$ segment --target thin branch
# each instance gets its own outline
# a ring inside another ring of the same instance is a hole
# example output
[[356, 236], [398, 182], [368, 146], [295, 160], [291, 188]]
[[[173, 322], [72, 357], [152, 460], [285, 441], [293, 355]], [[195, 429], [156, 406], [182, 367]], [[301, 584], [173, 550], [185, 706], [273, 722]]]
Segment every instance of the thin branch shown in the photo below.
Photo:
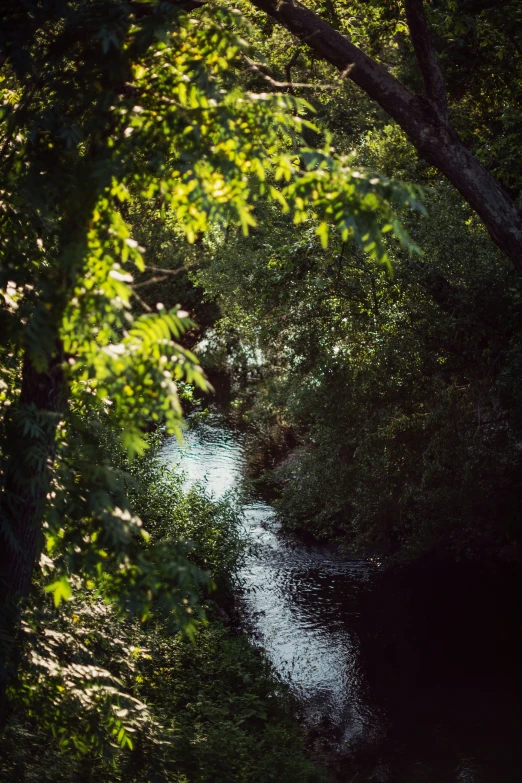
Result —
[[336, 284], [335, 282], [336, 287], [339, 285], [342, 271], [344, 257], [344, 253], [348, 242], [342, 242], [340, 253], [337, 261], [338, 265], [338, 269], [337, 273]]
[[292, 76], [291, 72], [293, 67], [296, 65], [300, 55], [300, 50], [298, 47], [293, 54], [290, 60], [285, 67], [285, 72], [287, 80], [289, 84], [289, 92], [293, 95], [295, 94], [294, 90], [294, 86], [292, 82]]
[[167, 280], [169, 276], [175, 276], [198, 264], [200, 260], [196, 260], [178, 268], [174, 269], [161, 268], [148, 265], [144, 266], [147, 271], [159, 272], [163, 274], [153, 277], [147, 280], [132, 284], [131, 287], [133, 291], [138, 288]]
[[177, 275], [198, 264], [200, 260], [197, 260], [182, 266], [175, 269], [162, 268], [154, 266], [149, 265], [145, 265], [145, 269], [150, 271], [159, 272], [166, 275]]
[[146, 281], [143, 281], [138, 283], [134, 283], [131, 287], [133, 291], [138, 288], [150, 285], [155, 283], [162, 282], [168, 279], [168, 275], [157, 276], [153, 277]]
[[407, 117], [409, 121], [422, 118], [423, 108], [418, 98], [403, 85], [384, 67], [368, 56], [314, 12], [294, 0], [250, 0], [254, 6], [268, 14], [291, 32], [302, 42], [310, 46], [314, 52], [315, 56], [326, 60], [336, 67], [343, 75], [347, 76], [374, 99], [402, 125], [404, 125], [403, 117]]
[[437, 109], [441, 119], [448, 123], [448, 113], [446, 89], [444, 80], [433, 44], [431, 32], [424, 8], [423, 0], [404, 0], [404, 4], [410, 36], [424, 83], [426, 96]]
[[288, 88], [293, 93], [294, 88], [302, 88], [326, 91], [330, 91], [338, 88], [339, 82], [344, 78], [349, 75], [351, 68], [350, 66], [343, 71], [336, 82], [330, 84], [322, 85], [306, 83], [297, 83], [290, 80], [285, 82], [281, 82], [274, 79], [261, 69], [266, 66], [262, 63], [256, 62], [245, 56], [247, 62], [250, 70], [256, 72], [267, 82], [272, 86], [279, 88]]
[[132, 289], [132, 294], [137, 300], [142, 307], [146, 312], [152, 312], [152, 308], [140, 297], [138, 293], [133, 290]]

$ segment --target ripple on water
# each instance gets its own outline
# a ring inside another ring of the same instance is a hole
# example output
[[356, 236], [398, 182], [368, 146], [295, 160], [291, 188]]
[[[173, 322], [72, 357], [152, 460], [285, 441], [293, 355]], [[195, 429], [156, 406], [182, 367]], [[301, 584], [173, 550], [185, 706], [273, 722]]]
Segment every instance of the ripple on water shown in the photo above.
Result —
[[[289, 684], [302, 703], [307, 724], [330, 738], [330, 745], [345, 754], [355, 750], [367, 760], [356, 767], [358, 781], [420, 781], [488, 783], [502, 778], [483, 776], [474, 754], [461, 753], [459, 748], [471, 746], [481, 753], [473, 732], [482, 731], [479, 723], [473, 728], [474, 713], [458, 703], [457, 690], [448, 697], [426, 675], [425, 653], [417, 652], [415, 637], [403, 641], [391, 622], [374, 626], [376, 609], [361, 624], [361, 595], [373, 599], [372, 584], [375, 568], [369, 561], [343, 558], [331, 548], [304, 545], [284, 537], [273, 508], [258, 498], [249, 497], [243, 503], [244, 524], [254, 544], [240, 575], [243, 584], [242, 605], [253, 638], [262, 646], [280, 676]], [[166, 441], [162, 449], [162, 459], [171, 466], [179, 465], [189, 484], [201, 481], [216, 499], [240, 490], [246, 464], [242, 434], [227, 426], [223, 418], [215, 414], [187, 431], [182, 448], [174, 437]], [[401, 621], [403, 614], [391, 600], [389, 605], [392, 615]], [[362, 661], [360, 633], [364, 632], [365, 666]], [[520, 779], [503, 775], [503, 783]], [[514, 763], [510, 761], [503, 766], [510, 772]], [[443, 718], [439, 729], [438, 709]], [[499, 766], [494, 758], [491, 767]], [[501, 689], [498, 697], [505, 700]]]
[[[308, 721], [313, 724], [325, 718], [344, 729], [344, 742], [371, 732], [373, 719], [360, 696], [363, 679], [359, 670], [357, 637], [346, 626], [346, 616], [350, 602], [360, 586], [368, 581], [371, 570], [370, 564], [362, 560], [347, 561], [326, 548], [300, 545], [283, 538], [273, 508], [259, 499], [250, 499], [243, 504], [245, 526], [255, 545], [240, 575], [244, 587], [243, 602], [249, 625], [281, 677], [290, 685], [304, 705]], [[219, 498], [240, 488], [246, 462], [241, 434], [223, 426], [217, 416], [186, 431], [182, 448], [175, 439], [167, 440], [162, 451], [162, 459], [170, 465], [179, 465], [189, 483], [204, 482], [210, 493]]]

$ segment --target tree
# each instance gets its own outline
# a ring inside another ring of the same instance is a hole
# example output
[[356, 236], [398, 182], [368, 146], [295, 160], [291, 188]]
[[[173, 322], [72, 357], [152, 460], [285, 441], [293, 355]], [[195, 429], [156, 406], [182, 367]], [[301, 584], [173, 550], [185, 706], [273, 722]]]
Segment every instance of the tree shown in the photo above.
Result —
[[[175, 218], [188, 243], [194, 243], [212, 224], [236, 223], [246, 235], [255, 222], [254, 206], [261, 198], [270, 199], [301, 222], [313, 213], [323, 245], [332, 227], [357, 240], [373, 257], [386, 257], [380, 229], [385, 228], [407, 245], [408, 238], [394, 214], [395, 205], [420, 209], [417, 189], [353, 169], [348, 159], [335, 155], [328, 144], [316, 149], [305, 147], [302, 135], [307, 104], [294, 96], [251, 92], [241, 88], [236, 75], [249, 66], [249, 47], [238, 37], [238, 18], [223, 9], [210, 9], [193, 21], [182, 11], [199, 3], [104, 0], [56, 3], [34, 0], [22, 7], [4, 4], [0, 20], [2, 229], [3, 241], [0, 259], [0, 398], [5, 414], [0, 434], [1, 473], [0, 522], [1, 682], [4, 690], [20, 603], [28, 595], [34, 568], [45, 541], [54, 579], [48, 586], [57, 605], [71, 594], [71, 574], [96, 587], [105, 598], [146, 618], [152, 601], [169, 600], [181, 626], [189, 624], [194, 584], [205, 575], [185, 566], [180, 555], [164, 546], [142, 546], [149, 539], [129, 500], [115, 482], [116, 464], [100, 452], [93, 433], [105, 430], [117, 438], [130, 456], [146, 449], [145, 430], [162, 422], [170, 432], [178, 431], [181, 415], [176, 383], [183, 380], [209, 389], [197, 359], [180, 341], [192, 322], [180, 308], [135, 314], [143, 302], [133, 284], [132, 270], [145, 270], [144, 251], [132, 235], [131, 219], [140, 203]], [[6, 700], [2, 689], [0, 711], [5, 718]]]
[[[510, 258], [518, 270], [522, 272], [522, 215], [515, 201], [501, 184], [459, 138], [455, 122], [458, 106], [448, 107], [447, 89], [434, 45], [429, 23], [426, 17], [423, 0], [404, 0], [403, 5], [411, 41], [424, 86], [424, 95], [416, 94], [392, 74], [389, 67], [380, 63], [354, 44], [338, 29], [341, 25], [339, 14], [333, 12], [334, 24], [329, 22], [296, 0], [249, 0], [253, 5], [281, 24], [320, 58], [326, 60], [371, 97], [403, 129], [421, 157], [444, 174], [479, 215], [496, 245]], [[463, 2], [433, 2], [433, 17], [437, 16], [438, 27], [450, 33], [447, 17], [462, 11], [453, 21], [466, 25], [470, 20], [469, 16], [462, 21], [466, 10], [484, 13], [493, 10], [496, 3], [469, 3]], [[516, 2], [503, 2], [502, 16], [508, 19], [505, 34], [513, 58], [519, 62], [522, 43], [516, 20], [520, 14], [520, 4]], [[375, 2], [369, 5], [389, 8], [397, 20], [401, 15], [400, 4]], [[506, 56], [505, 40], [490, 53], [490, 57]], [[515, 73], [513, 99], [520, 107], [520, 96]], [[364, 15], [367, 4], [354, 3], [355, 9]], [[487, 38], [474, 43], [477, 50], [489, 43]], [[482, 99], [489, 88], [485, 82]], [[334, 2], [326, 6], [335, 9]]]
[[[521, 457], [520, 450], [521, 397], [520, 393], [522, 277], [488, 240], [479, 220], [454, 189], [440, 181], [438, 173], [420, 161], [399, 128], [389, 125], [362, 134], [356, 127], [352, 136], [360, 139], [356, 157], [392, 176], [406, 176], [426, 187], [429, 220], [412, 217], [408, 229], [425, 254], [411, 257], [390, 243], [392, 275], [351, 244], [333, 241], [325, 251], [320, 247], [310, 223], [297, 229], [268, 206], [252, 239], [247, 242], [235, 231], [229, 231], [222, 247], [193, 274], [224, 313], [217, 329], [229, 342], [235, 333], [237, 349], [226, 356], [250, 380], [236, 402], [249, 424], [255, 453], [273, 490], [284, 526], [329, 541], [337, 540], [349, 555], [372, 552], [404, 563], [422, 556], [492, 558], [513, 556], [520, 540]], [[324, 123], [331, 126], [337, 120], [337, 100], [326, 103]]]

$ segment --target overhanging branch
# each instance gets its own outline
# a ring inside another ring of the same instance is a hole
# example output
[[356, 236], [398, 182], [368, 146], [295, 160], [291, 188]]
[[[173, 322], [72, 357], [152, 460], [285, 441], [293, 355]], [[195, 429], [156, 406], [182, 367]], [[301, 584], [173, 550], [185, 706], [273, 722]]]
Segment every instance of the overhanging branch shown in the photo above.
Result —
[[313, 50], [321, 58], [329, 62], [357, 85], [400, 125], [422, 158], [445, 175], [482, 219], [493, 241], [522, 273], [522, 215], [502, 186], [462, 143], [447, 117], [446, 98], [443, 79], [432, 44], [430, 33], [421, 0], [410, 0], [410, 30], [426, 86], [427, 99], [416, 95], [395, 78], [387, 69], [353, 44], [323, 19], [296, 0], [250, 0], [253, 5], [266, 13]]
[[408, 117], [419, 122], [422, 118], [423, 108], [420, 99], [398, 81], [385, 67], [367, 55], [319, 16], [295, 0], [251, 0], [252, 4], [272, 17], [321, 57], [331, 63], [362, 89], [407, 131]]

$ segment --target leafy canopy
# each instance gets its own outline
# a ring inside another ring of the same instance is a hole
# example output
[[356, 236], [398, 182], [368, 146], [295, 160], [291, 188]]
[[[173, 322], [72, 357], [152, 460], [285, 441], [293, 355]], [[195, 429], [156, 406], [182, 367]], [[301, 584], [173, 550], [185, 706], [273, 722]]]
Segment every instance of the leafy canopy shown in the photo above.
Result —
[[[392, 212], [398, 205], [420, 210], [419, 189], [353, 168], [350, 156], [337, 156], [327, 140], [321, 149], [307, 148], [302, 134], [310, 125], [310, 104], [289, 94], [248, 91], [239, 77], [251, 67], [252, 53], [241, 36], [240, 17], [222, 8], [205, 9], [192, 19], [170, 2], [121, 3], [116, 0], [52, 3], [34, 0], [28, 11], [14, 6], [4, 13], [0, 43], [3, 65], [0, 77], [2, 217], [4, 236], [0, 260], [1, 402], [8, 413], [0, 447], [6, 466], [15, 466], [29, 493], [45, 474], [50, 481], [46, 512], [47, 549], [55, 564], [51, 587], [57, 604], [71, 594], [67, 573], [81, 573], [109, 599], [133, 606], [144, 617], [151, 598], [166, 592], [184, 596], [196, 573], [182, 568], [177, 554], [157, 544], [145, 546], [147, 535], [130, 506], [109, 453], [100, 453], [96, 433], [110, 431], [131, 456], [147, 448], [143, 434], [151, 421], [164, 423], [168, 432], [178, 431], [182, 415], [175, 384], [185, 380], [207, 391], [208, 385], [196, 358], [179, 340], [194, 324], [180, 308], [135, 314], [142, 302], [133, 284], [133, 271], [145, 269], [144, 251], [134, 238], [127, 217], [136, 204], [157, 203], [164, 215], [175, 216], [189, 243], [195, 243], [211, 225], [233, 222], [246, 234], [256, 225], [255, 204], [261, 199], [274, 201], [298, 223], [313, 219], [324, 247], [333, 228], [346, 240], [351, 234], [373, 257], [386, 258], [380, 232], [389, 230], [405, 244], [410, 241]], [[53, 415], [33, 402], [20, 404], [19, 380], [22, 361], [44, 373], [58, 359], [64, 373], [61, 410]], [[57, 435], [57, 454], [50, 459], [49, 442]], [[20, 438], [6, 440], [10, 425], [17, 427]], [[4, 519], [2, 531], [9, 540], [9, 521]]]

